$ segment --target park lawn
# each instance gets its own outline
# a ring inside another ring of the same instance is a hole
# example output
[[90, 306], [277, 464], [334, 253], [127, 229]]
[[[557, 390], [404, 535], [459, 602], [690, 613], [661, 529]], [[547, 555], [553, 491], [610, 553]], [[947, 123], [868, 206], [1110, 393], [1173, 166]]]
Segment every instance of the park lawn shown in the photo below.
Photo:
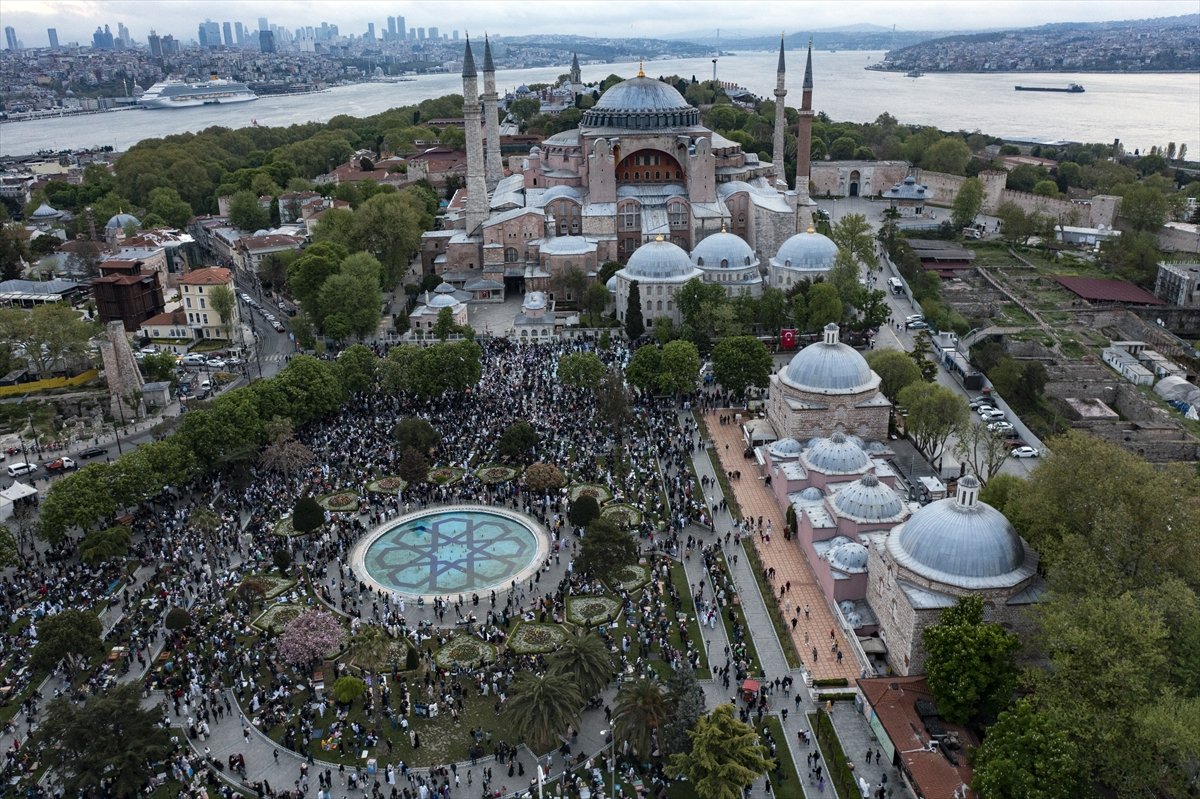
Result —
[[[761, 663], [748, 627], [744, 613], [739, 600], [738, 602], [729, 602], [721, 608], [720, 614], [730, 646], [734, 646], [735, 640], [733, 623], [728, 619], [728, 608], [732, 607], [737, 620], [745, 632], [744, 640], [750, 664], [749, 670], [751, 674], [758, 675], [762, 673]], [[717, 550], [716, 556], [726, 574], [731, 574], [730, 569], [723, 552]]]
[[[740, 506], [727, 478], [725, 471], [720, 462], [718, 454], [713, 447], [709, 446], [706, 450], [713, 469], [728, 505], [732, 517], [739, 520], [743, 518]], [[705, 439], [711, 443], [712, 439], [709, 433], [706, 421], [702, 413], [693, 410], [693, 415], [697, 421]]]
[[763, 576], [763, 565], [752, 540], [748, 538], [742, 541], [743, 550], [752, 568], [760, 593], [764, 600], [789, 667], [793, 669], [800, 668], [802, 663], [788, 624], [778, 604], [778, 596]]
[[778, 799], [805, 799], [804, 791], [789, 747], [787, 738], [780, 719], [772, 715], [764, 717], [763, 723], [759, 729], [760, 736], [764, 729], [769, 730], [776, 744], [775, 759], [778, 765], [778, 770], [772, 773], [772, 784], [774, 796]]
[[[670, 575], [672, 583], [681, 597], [685, 597], [684, 606], [688, 613], [689, 619], [687, 626], [688, 634], [693, 646], [698, 650], [701, 664], [694, 675], [699, 679], [709, 679], [711, 675], [707, 649], [703, 632], [700, 626], [694, 600], [683, 564], [675, 560], [671, 566]], [[682, 651], [686, 650], [676, 627], [672, 625], [669, 639], [672, 645]]]

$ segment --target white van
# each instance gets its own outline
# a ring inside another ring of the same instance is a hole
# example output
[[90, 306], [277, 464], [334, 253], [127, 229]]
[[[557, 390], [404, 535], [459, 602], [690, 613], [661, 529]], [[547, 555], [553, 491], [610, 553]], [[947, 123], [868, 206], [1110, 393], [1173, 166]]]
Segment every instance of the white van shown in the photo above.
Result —
[[29, 474], [35, 472], [38, 467], [34, 464], [26, 462], [19, 462], [11, 464], [6, 467], [8, 476], [13, 478]]
[[899, 295], [904, 293], [904, 283], [897, 277], [892, 277], [887, 281], [891, 291], [894, 295]]

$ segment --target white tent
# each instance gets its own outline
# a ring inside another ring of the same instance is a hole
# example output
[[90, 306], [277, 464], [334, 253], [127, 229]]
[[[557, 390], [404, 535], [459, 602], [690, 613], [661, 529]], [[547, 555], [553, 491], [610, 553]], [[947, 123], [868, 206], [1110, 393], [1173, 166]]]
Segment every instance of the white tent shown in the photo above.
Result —
[[14, 504], [19, 500], [31, 496], [37, 495], [38, 491], [34, 488], [18, 481], [7, 488], [0, 491], [0, 520], [4, 520], [10, 517], [13, 513]]

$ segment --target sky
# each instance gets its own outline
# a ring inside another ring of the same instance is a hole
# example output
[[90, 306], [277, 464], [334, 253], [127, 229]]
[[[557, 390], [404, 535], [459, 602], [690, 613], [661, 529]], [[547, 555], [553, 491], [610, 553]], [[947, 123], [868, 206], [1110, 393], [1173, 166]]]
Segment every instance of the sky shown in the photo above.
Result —
[[816, 30], [865, 23], [914, 30], [965, 30], [1025, 27], [1054, 22], [1083, 22], [1196, 14], [1197, 0], [1000, 0], [693, 0], [519, 0], [442, 0], [438, 2], [376, 2], [313, 0], [4, 0], [0, 13], [0, 25], [13, 27], [25, 47], [47, 46], [47, 27], [56, 27], [60, 42], [89, 42], [97, 25], [109, 24], [115, 34], [118, 21], [128, 26], [134, 40], [144, 43], [150, 28], [186, 42], [196, 37], [198, 24], [206, 19], [219, 22], [239, 20], [254, 30], [261, 15], [272, 23], [292, 27], [330, 22], [344, 34], [365, 32], [368, 22], [375, 22], [377, 31], [386, 30], [387, 15], [405, 15], [407, 25], [501, 35], [552, 33], [602, 37], [712, 34], [723, 20], [722, 36], [753, 35]]

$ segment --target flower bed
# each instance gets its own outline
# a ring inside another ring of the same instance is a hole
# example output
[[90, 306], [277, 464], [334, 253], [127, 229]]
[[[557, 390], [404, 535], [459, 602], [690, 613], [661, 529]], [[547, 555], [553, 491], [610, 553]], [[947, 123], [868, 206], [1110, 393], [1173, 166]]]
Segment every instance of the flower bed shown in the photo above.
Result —
[[547, 653], [556, 649], [565, 639], [567, 634], [565, 629], [561, 626], [556, 624], [546, 624], [531, 622], [521, 622], [514, 630], [507, 642], [508, 648], [518, 654], [534, 654]]
[[650, 571], [648, 567], [641, 565], [631, 565], [623, 568], [612, 577], [611, 585], [615, 590], [632, 591], [638, 589], [650, 581]]
[[459, 635], [451, 640], [434, 654], [434, 659], [437, 664], [450, 669], [456, 665], [475, 666], [481, 661], [488, 662], [494, 662], [498, 656], [498, 649], [493, 645], [465, 635]]
[[296, 581], [262, 573], [256, 573], [247, 576], [267, 586], [264, 595], [266, 599], [273, 599], [286, 592], [296, 585]]
[[407, 487], [407, 482], [397, 476], [387, 476], [368, 482], [365, 487], [368, 492], [394, 494]]
[[619, 601], [612, 597], [601, 595], [594, 596], [567, 597], [567, 620], [575, 624], [591, 627], [606, 623], [616, 618], [622, 608]]
[[602, 517], [610, 520], [618, 525], [627, 529], [639, 525], [642, 521], [642, 513], [631, 505], [618, 503], [608, 505], [603, 508], [601, 512]]
[[323, 508], [332, 512], [344, 512], [357, 511], [359, 504], [359, 497], [354, 491], [339, 491], [321, 496], [317, 501]]
[[292, 621], [304, 612], [305, 608], [299, 605], [282, 603], [270, 606], [252, 622], [253, 626], [261, 630], [278, 634]]
[[570, 498], [573, 502], [581, 496], [591, 496], [597, 500], [599, 505], [612, 500], [612, 493], [604, 486], [597, 484], [579, 484], [571, 487], [569, 491]]
[[286, 537], [299, 536], [303, 534], [295, 530], [292, 525], [292, 521], [290, 516], [278, 520], [272, 529], [272, 534]]
[[429, 471], [428, 476], [428, 480], [433, 483], [439, 485], [444, 485], [455, 482], [461, 479], [465, 473], [463, 469], [456, 467], [450, 467], [438, 467]]
[[479, 480], [486, 484], [496, 484], [509, 481], [513, 479], [518, 475], [518, 471], [514, 468], [497, 464], [488, 464], [476, 470], [476, 475]]

